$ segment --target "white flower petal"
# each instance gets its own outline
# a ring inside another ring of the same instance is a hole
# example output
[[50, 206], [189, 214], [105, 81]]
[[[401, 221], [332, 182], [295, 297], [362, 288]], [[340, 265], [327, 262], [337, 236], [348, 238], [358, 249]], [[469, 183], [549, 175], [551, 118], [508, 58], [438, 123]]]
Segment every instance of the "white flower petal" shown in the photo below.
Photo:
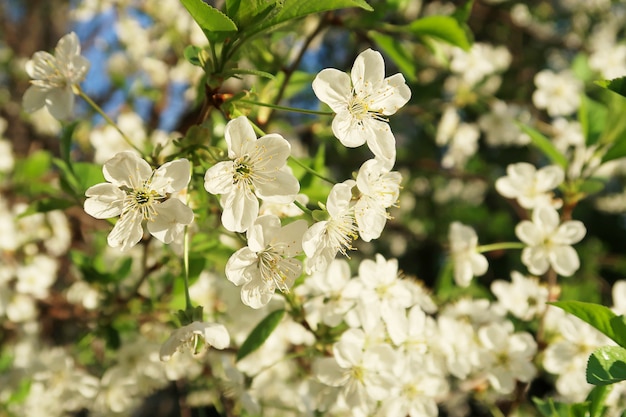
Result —
[[245, 116], [240, 116], [228, 122], [225, 128], [225, 137], [228, 147], [228, 156], [232, 159], [245, 155], [245, 148], [248, 144], [257, 140], [257, 137], [252, 126], [249, 121]]
[[171, 198], [155, 206], [156, 215], [152, 216], [147, 225], [148, 231], [156, 238], [162, 242], [168, 244], [174, 241], [178, 241], [182, 242], [182, 234], [184, 231], [184, 225], [188, 225], [192, 223], [194, 217], [193, 210], [176, 198]]
[[99, 219], [103, 219], [115, 217], [121, 214], [124, 199], [126, 195], [122, 190], [110, 183], [102, 183], [93, 186], [88, 189], [85, 194], [88, 198], [84, 201], [84, 209], [87, 214]]
[[580, 267], [580, 263], [578, 255], [575, 249], [570, 246], [559, 246], [554, 248], [550, 252], [549, 257], [550, 263], [554, 269], [559, 275], [566, 276], [572, 276]]
[[153, 174], [151, 182], [151, 188], [161, 194], [172, 193], [182, 190], [188, 185], [191, 177], [191, 167], [189, 161], [183, 158], [168, 162], [159, 167]]
[[227, 279], [237, 286], [241, 286], [250, 281], [251, 277], [246, 272], [247, 269], [258, 262], [258, 255], [248, 247], [244, 247], [235, 252], [229, 259], [225, 267], [225, 271]]
[[347, 74], [336, 69], [324, 69], [314, 78], [312, 85], [313, 90], [319, 100], [325, 103], [336, 113], [346, 110], [348, 100], [352, 95], [350, 78]]
[[204, 179], [204, 186], [207, 191], [212, 194], [227, 194], [233, 191], [234, 171], [233, 161], [224, 161], [218, 163], [207, 170]]
[[51, 115], [58, 120], [67, 120], [73, 115], [75, 98], [70, 86], [63, 88], [53, 88], [48, 91], [45, 100], [46, 106]]
[[224, 208], [221, 219], [224, 226], [227, 230], [234, 232], [245, 232], [252, 224], [258, 216], [259, 208], [259, 203], [256, 197], [248, 187], [240, 187], [235, 189], [230, 193], [225, 195], [221, 201]]
[[125, 186], [134, 190], [150, 178], [153, 171], [149, 164], [131, 151], [124, 151], [118, 153], [103, 165], [103, 173], [106, 180], [117, 186]]
[[121, 251], [125, 251], [136, 245], [143, 238], [142, 213], [138, 211], [131, 211], [122, 216], [115, 225], [109, 234], [107, 240], [110, 247], [120, 247]]
[[32, 113], [40, 109], [45, 105], [46, 101], [46, 96], [48, 92], [48, 88], [43, 88], [35, 85], [31, 85], [26, 91], [23, 96], [22, 105], [24, 109], [27, 113]]

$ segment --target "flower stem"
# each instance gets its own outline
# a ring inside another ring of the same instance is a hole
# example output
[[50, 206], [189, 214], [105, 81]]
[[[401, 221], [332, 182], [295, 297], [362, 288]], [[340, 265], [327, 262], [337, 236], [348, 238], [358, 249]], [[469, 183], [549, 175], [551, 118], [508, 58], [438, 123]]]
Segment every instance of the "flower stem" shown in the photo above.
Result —
[[294, 205], [295, 205], [301, 210], [305, 213], [312, 217], [312, 211], [305, 206], [303, 204], [296, 200], [293, 201]]
[[486, 252], [501, 250], [508, 249], [523, 249], [526, 245], [520, 242], [500, 242], [502, 243], [497, 243], [485, 245], [477, 246], [477, 252], [481, 253]]
[[308, 172], [327, 182], [331, 184], [336, 184], [336, 181], [333, 180], [324, 176], [306, 165], [298, 159], [290, 155], [288, 159], [304, 169]]
[[99, 115], [103, 117], [106, 122], [114, 128], [122, 137], [127, 143], [130, 146], [141, 154], [143, 154], [142, 150], [132, 143], [132, 142], [108, 115], [87, 95], [84, 92], [80, 87], [77, 87], [78, 95], [86, 101]]
[[327, 116], [331, 116], [335, 114], [334, 112], [327, 112], [311, 110], [290, 107], [277, 105], [268, 103], [264, 103], [243, 99], [237, 101], [244, 104], [257, 105], [255, 106], [267, 107], [279, 110], [283, 110], [293, 112], [307, 114]]
[[188, 226], [185, 226], [184, 229], [183, 254], [184, 276], [185, 295], [186, 309], [188, 311], [192, 310], [193, 308], [189, 292], [189, 239]]

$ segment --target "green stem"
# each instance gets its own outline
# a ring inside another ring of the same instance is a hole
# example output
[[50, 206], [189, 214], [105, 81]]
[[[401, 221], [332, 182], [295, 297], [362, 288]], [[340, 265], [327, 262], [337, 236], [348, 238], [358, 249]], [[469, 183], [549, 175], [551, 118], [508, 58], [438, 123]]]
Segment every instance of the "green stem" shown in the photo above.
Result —
[[85, 100], [95, 111], [103, 117], [105, 121], [115, 129], [122, 137], [127, 143], [130, 146], [141, 154], [143, 154], [142, 150], [132, 143], [132, 141], [127, 137], [110, 117], [87, 95], [84, 92], [79, 86], [76, 86], [77, 91], [79, 96]]
[[183, 254], [184, 276], [185, 294], [186, 310], [189, 311], [193, 309], [193, 308], [189, 292], [189, 241], [188, 226], [185, 226], [184, 231]]
[[334, 112], [327, 112], [311, 110], [290, 107], [277, 105], [268, 103], [263, 103], [250, 100], [241, 99], [236, 101], [241, 103], [259, 106], [263, 107], [267, 107], [275, 109], [299, 113], [317, 115], [327, 116], [331, 116], [335, 114]]
[[503, 242], [499, 243], [495, 243], [486, 245], [482, 245], [477, 247], [477, 252], [481, 253], [486, 252], [501, 250], [508, 249], [522, 249], [526, 247], [526, 245], [520, 242]]
[[294, 205], [295, 205], [301, 210], [305, 213], [312, 217], [312, 211], [305, 206], [303, 204], [296, 200], [293, 201]]
[[316, 171], [306, 165], [296, 158], [290, 155], [288, 159], [304, 169], [308, 172], [329, 183], [335, 185], [337, 182], [320, 174]]

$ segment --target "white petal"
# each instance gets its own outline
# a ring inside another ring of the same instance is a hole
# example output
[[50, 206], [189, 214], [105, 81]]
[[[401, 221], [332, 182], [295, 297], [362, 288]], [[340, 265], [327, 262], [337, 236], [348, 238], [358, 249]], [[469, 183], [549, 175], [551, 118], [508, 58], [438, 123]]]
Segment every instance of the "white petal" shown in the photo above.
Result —
[[173, 193], [181, 190], [187, 186], [191, 177], [191, 167], [189, 161], [186, 159], [178, 159], [164, 164], [155, 171], [151, 181], [151, 188], [161, 194], [169, 193]]
[[137, 211], [127, 213], [119, 219], [112, 230], [109, 234], [107, 240], [110, 247], [120, 247], [121, 251], [125, 251], [136, 245], [143, 238], [143, 231], [142, 222], [143, 218], [141, 212]]
[[230, 193], [225, 195], [222, 199], [222, 204], [224, 207], [221, 219], [224, 226], [227, 230], [234, 232], [245, 232], [253, 223], [258, 216], [259, 208], [259, 203], [256, 197], [248, 187], [241, 186]]
[[125, 186], [136, 190], [140, 185], [151, 177], [153, 171], [149, 164], [131, 151], [124, 151], [118, 153], [104, 164], [103, 169], [103, 173], [106, 180], [117, 186]]
[[278, 216], [269, 214], [271, 215], [267, 215], [259, 216], [254, 222], [252, 226], [248, 228], [247, 232], [248, 246], [253, 252], [259, 252], [265, 249], [269, 245], [271, 241], [281, 228], [281, 223]]
[[316, 378], [323, 383], [330, 386], [341, 386], [345, 384], [349, 378], [349, 373], [339, 366], [334, 358], [321, 358], [314, 361], [312, 371]]
[[67, 88], [53, 88], [48, 91], [45, 100], [46, 106], [51, 115], [59, 121], [66, 120], [73, 116], [75, 98], [70, 86], [65, 87]]
[[380, 121], [371, 120], [366, 123], [368, 132], [369, 131], [373, 133], [366, 136], [367, 145], [375, 156], [379, 159], [385, 162], [385, 166], [391, 167], [395, 164], [396, 154], [396, 140], [388, 124]]
[[300, 189], [300, 184], [293, 174], [284, 170], [276, 171], [265, 177], [263, 182], [254, 181], [257, 196], [262, 199], [271, 202], [282, 204], [289, 204], [294, 201]]
[[84, 201], [84, 209], [87, 214], [99, 219], [104, 219], [114, 217], [120, 215], [123, 205], [123, 201], [126, 195], [122, 190], [110, 183], [103, 183], [92, 186], [88, 189], [85, 194], [88, 198]]
[[171, 198], [155, 206], [156, 214], [148, 221], [147, 226], [149, 232], [156, 238], [162, 242], [168, 244], [174, 241], [181, 241], [182, 235], [184, 231], [184, 225], [190, 225], [194, 217], [193, 210], [176, 198]]
[[548, 269], [550, 265], [548, 257], [548, 254], [543, 247], [527, 247], [522, 250], [521, 259], [524, 264], [532, 274], [539, 275], [545, 273]]
[[327, 199], [326, 207], [330, 215], [334, 218], [339, 216], [346, 212], [349, 208], [352, 197], [352, 189], [357, 183], [353, 180], [347, 180], [342, 183], [335, 184], [332, 188]]
[[250, 280], [250, 275], [245, 272], [251, 266], [256, 264], [258, 260], [257, 254], [251, 251], [249, 247], [244, 247], [235, 252], [229, 259], [225, 268], [226, 278], [238, 287], [246, 283]]
[[535, 223], [540, 230], [547, 234], [552, 234], [556, 230], [559, 225], [560, 221], [558, 213], [552, 206], [547, 205], [537, 206], [533, 212], [532, 217], [533, 223]]
[[81, 54], [80, 43], [78, 37], [75, 32], [70, 32], [61, 38], [58, 42], [55, 49], [55, 56], [61, 63], [65, 63], [69, 61], [73, 56]]
[[42, 108], [45, 104], [46, 97], [48, 89], [40, 87], [35, 85], [31, 85], [26, 91], [23, 96], [22, 105], [24, 109], [27, 113], [32, 113]]
[[213, 347], [217, 349], [224, 349], [228, 347], [230, 343], [230, 338], [229, 334], [227, 330], [224, 325], [213, 323], [207, 323], [204, 328], [204, 338], [207, 343]]
[[357, 147], [363, 145], [366, 141], [368, 137], [373, 135], [372, 131], [366, 130], [364, 123], [355, 118], [351, 113], [346, 110], [338, 112], [332, 122], [331, 126], [334, 136], [345, 146], [351, 148]]
[[271, 299], [275, 290], [272, 285], [271, 292], [263, 279], [252, 279], [241, 288], [241, 299], [243, 303], [254, 309], [259, 309], [266, 305]]
[[370, 109], [381, 113], [385, 115], [391, 115], [395, 113], [408, 102], [411, 96], [411, 90], [406, 84], [404, 76], [399, 73], [385, 79], [381, 84], [380, 88], [375, 91], [371, 99]]
[[380, 53], [371, 49], [367, 49], [360, 53], [355, 60], [351, 72], [351, 78], [356, 94], [359, 94], [360, 90], [377, 85], [383, 81], [385, 74], [385, 66], [383, 57]]
[[225, 128], [225, 137], [228, 147], [228, 154], [229, 158], [233, 159], [242, 156], [246, 153], [244, 149], [248, 143], [257, 141], [257, 137], [252, 126], [249, 121], [245, 116], [240, 116], [228, 122]]
[[528, 245], [534, 246], [542, 244], [546, 235], [533, 223], [527, 220], [524, 220], [517, 225], [515, 229], [515, 233], [518, 238], [524, 243]]
[[586, 233], [586, 229], [583, 223], [579, 221], [573, 220], [575, 221], [567, 221], [560, 225], [556, 233], [552, 238], [552, 242], [562, 244], [569, 245], [577, 243], [583, 239]]
[[336, 113], [347, 110], [347, 104], [352, 95], [350, 78], [347, 74], [336, 69], [324, 69], [316, 76], [312, 84], [313, 90], [319, 100], [325, 103]]
[[565, 175], [563, 170], [560, 166], [554, 165], [550, 165], [552, 166], [547, 166], [537, 171], [536, 176], [537, 184], [537, 188], [541, 190], [546, 191], [552, 190], [560, 185], [564, 180]]
[[224, 161], [218, 163], [207, 170], [204, 179], [204, 186], [207, 192], [214, 194], [225, 194], [229, 193], [233, 190], [234, 170], [234, 166], [232, 161]]
[[304, 220], [297, 220], [281, 228], [271, 240], [272, 245], [275, 246], [277, 251], [286, 257], [294, 257], [298, 255], [302, 252], [302, 239], [308, 228], [308, 223]]
[[551, 265], [558, 274], [564, 276], [572, 276], [580, 267], [580, 262], [576, 250], [570, 246], [560, 246], [552, 248], [549, 255]]

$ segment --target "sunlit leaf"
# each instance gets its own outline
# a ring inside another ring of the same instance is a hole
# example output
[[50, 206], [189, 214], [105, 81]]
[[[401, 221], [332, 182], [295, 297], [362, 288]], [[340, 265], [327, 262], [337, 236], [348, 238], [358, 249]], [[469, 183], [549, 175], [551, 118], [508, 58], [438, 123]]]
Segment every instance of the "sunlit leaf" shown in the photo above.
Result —
[[285, 309], [282, 309], [271, 312], [253, 329], [244, 342], [237, 353], [236, 360], [240, 360], [256, 350], [265, 342], [281, 321], [285, 313]]
[[588, 383], [596, 385], [609, 385], [626, 380], [626, 349], [618, 346], [604, 346], [594, 351], [591, 355], [587, 364], [586, 377]]
[[599, 304], [571, 300], [569, 301], [561, 301], [550, 303], [581, 319], [595, 328], [622, 346], [626, 346], [626, 335], [616, 331], [615, 327], [611, 322], [613, 319], [619, 317], [609, 308]]
[[413, 21], [408, 27], [413, 34], [419, 37], [430, 37], [450, 44], [461, 48], [465, 50], [470, 50], [471, 44], [466, 32], [458, 20], [450, 16], [429, 16]]
[[567, 168], [567, 158], [555, 147], [553, 142], [538, 131], [524, 124], [518, 124], [521, 130], [531, 138], [531, 142], [547, 157], [553, 162], [557, 164], [563, 168]]

